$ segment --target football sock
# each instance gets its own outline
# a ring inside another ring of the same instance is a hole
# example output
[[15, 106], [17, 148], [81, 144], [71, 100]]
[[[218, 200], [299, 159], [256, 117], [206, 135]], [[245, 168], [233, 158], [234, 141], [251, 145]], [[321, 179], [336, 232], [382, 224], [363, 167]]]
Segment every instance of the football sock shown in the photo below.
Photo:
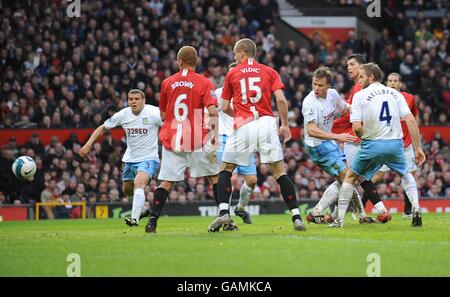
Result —
[[359, 214], [359, 217], [366, 217], [366, 215], [364, 207], [361, 200], [361, 197], [357, 191], [355, 187], [354, 189], [351, 201], [352, 208]]
[[375, 207], [378, 213], [381, 214], [385, 212], [387, 212], [387, 210], [383, 202], [381, 201], [375, 205]]
[[167, 199], [169, 192], [165, 189], [160, 187], [158, 188], [157, 188], [154, 194], [154, 197], [153, 202], [151, 207], [151, 211], [150, 213], [151, 217], [155, 217], [157, 218], [159, 217]]
[[227, 171], [221, 171], [219, 174], [217, 190], [218, 194], [219, 211], [219, 215], [221, 216], [225, 214], [229, 213], [229, 202], [231, 194], [232, 188], [231, 179], [232, 173]]
[[345, 215], [349, 205], [350, 201], [352, 198], [354, 191], [354, 187], [352, 184], [344, 182], [342, 185], [339, 196], [338, 203], [338, 220], [344, 221]]
[[248, 205], [250, 198], [250, 197], [253, 192], [254, 188], [249, 187], [245, 181], [244, 183], [241, 187], [240, 192], [240, 196], [239, 201], [237, 207], [238, 209], [242, 209], [244, 208]]
[[132, 205], [132, 212], [131, 217], [137, 221], [139, 221], [140, 216], [145, 202], [145, 198], [144, 189], [142, 188], [135, 188], [134, 191], [134, 193]]
[[218, 196], [218, 187], [217, 183], [215, 184], [213, 184], [212, 189], [213, 187], [213, 191], [214, 199], [215, 201], [217, 206], [219, 205]]
[[370, 200], [373, 205], [375, 205], [382, 200], [380, 199], [376, 188], [372, 181], [368, 180], [364, 180], [360, 185], [364, 190], [368, 200]]
[[298, 209], [298, 205], [296, 197], [295, 187], [293, 183], [290, 178], [286, 175], [283, 175], [277, 179], [278, 184], [279, 183], [281, 191], [282, 196], [288, 208], [292, 213], [293, 217], [292, 218], [293, 222], [296, 219], [301, 219], [300, 214]]
[[410, 214], [411, 212], [412, 205], [411, 204], [408, 197], [406, 192], [404, 190], [404, 213]]
[[367, 202], [369, 199], [367, 194], [364, 190], [363, 195], [361, 199], [362, 203], [364, 207], [366, 206]]
[[341, 186], [340, 182], [335, 181], [329, 186], [328, 186], [319, 202], [316, 206], [313, 211], [313, 216], [319, 215], [326, 209], [334, 202], [338, 199], [339, 193]]
[[402, 180], [401, 183], [403, 188], [406, 193], [409, 200], [412, 206], [412, 210], [414, 211], [416, 210], [420, 210], [418, 194], [416, 182], [414, 178], [411, 174], [412, 173], [405, 174], [407, 175], [402, 176]]

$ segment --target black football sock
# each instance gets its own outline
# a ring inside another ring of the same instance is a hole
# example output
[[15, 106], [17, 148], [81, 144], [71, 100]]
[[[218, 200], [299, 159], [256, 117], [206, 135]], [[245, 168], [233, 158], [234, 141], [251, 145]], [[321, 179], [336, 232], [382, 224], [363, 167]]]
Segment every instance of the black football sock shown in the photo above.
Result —
[[368, 194], [367, 196], [366, 192], [364, 192], [361, 199], [362, 203], [365, 209], [368, 199], [369, 201]]
[[381, 200], [378, 193], [376, 188], [372, 181], [365, 180], [360, 184], [364, 191], [367, 196], [368, 200], [370, 200], [374, 207], [378, 202], [382, 201]]
[[218, 184], [216, 183], [217, 184], [213, 184], [212, 189], [213, 187], [213, 192], [215, 203], [216, 201], [217, 206], [219, 206], [218, 193]]
[[[296, 196], [295, 186], [291, 180], [287, 175], [283, 175], [277, 179], [278, 184], [279, 183], [282, 196], [289, 210], [291, 210], [298, 209], [298, 205], [297, 201]], [[297, 219], [301, 219], [300, 214], [298, 213], [294, 213], [293, 211], [292, 221], [295, 221]]]
[[404, 192], [404, 213], [409, 215], [410, 213], [411, 215], [412, 206], [405, 191]]
[[152, 217], [159, 218], [159, 217], [167, 199], [169, 192], [165, 189], [160, 187], [158, 188], [157, 188], [154, 194], [154, 197], [153, 202], [151, 206], [150, 215]]
[[[225, 214], [229, 213], [229, 202], [231, 194], [232, 188], [231, 179], [232, 173], [227, 171], [222, 171], [219, 173], [217, 189], [218, 196], [218, 200], [217, 202], [220, 210], [219, 212], [219, 216], [223, 216]], [[226, 204], [226, 209], [220, 209], [220, 206], [224, 204]]]

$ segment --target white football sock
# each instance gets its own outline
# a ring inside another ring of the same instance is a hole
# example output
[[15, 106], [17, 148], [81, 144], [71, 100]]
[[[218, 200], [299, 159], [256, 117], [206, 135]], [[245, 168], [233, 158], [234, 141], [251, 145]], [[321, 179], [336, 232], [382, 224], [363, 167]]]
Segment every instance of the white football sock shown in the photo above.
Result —
[[292, 215], [292, 216], [299, 215], [300, 215], [300, 213], [299, 208], [294, 208], [290, 210]]
[[338, 205], [338, 219], [342, 221], [344, 221], [345, 215], [349, 205], [350, 201], [352, 198], [355, 189], [353, 185], [349, 183], [344, 182], [342, 185], [339, 196]]
[[353, 193], [351, 200], [351, 202], [354, 206], [359, 215], [360, 218], [362, 218], [366, 217], [366, 215], [363, 203], [362, 202], [361, 197], [357, 191], [355, 187]]
[[374, 206], [378, 213], [381, 214], [385, 212], [387, 212], [387, 210], [383, 202], [381, 201], [379, 202]]
[[328, 186], [319, 202], [318, 203], [315, 207], [313, 211], [313, 215], [315, 216], [319, 215], [326, 209], [334, 202], [338, 199], [339, 193], [341, 186], [340, 182], [335, 181], [329, 186]]
[[243, 209], [248, 205], [250, 198], [250, 197], [253, 192], [254, 188], [249, 187], [245, 181], [244, 183], [241, 187], [240, 192], [240, 196], [239, 201], [237, 207], [239, 209]]
[[416, 210], [420, 210], [418, 194], [416, 181], [415, 180], [411, 173], [409, 173], [401, 177], [401, 180], [402, 178], [401, 184], [406, 193], [408, 198], [411, 203], [413, 211]]
[[219, 206], [219, 211], [224, 210], [228, 210], [229, 208], [229, 203], [220, 203]]
[[134, 188], [134, 193], [132, 207], [132, 212], [131, 217], [136, 220], [139, 221], [139, 218], [144, 206], [145, 202], [145, 198], [144, 189], [140, 188], [136, 188], [135, 190]]

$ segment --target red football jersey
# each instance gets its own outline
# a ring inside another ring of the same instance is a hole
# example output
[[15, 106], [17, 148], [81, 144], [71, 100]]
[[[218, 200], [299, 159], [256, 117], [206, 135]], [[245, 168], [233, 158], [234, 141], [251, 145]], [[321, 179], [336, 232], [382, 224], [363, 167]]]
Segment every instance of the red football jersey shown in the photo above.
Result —
[[226, 76], [222, 94], [222, 98], [226, 100], [233, 98], [234, 118], [234, 128], [236, 129], [257, 118], [263, 116], [273, 116], [272, 107], [272, 93], [279, 89], [284, 89], [284, 86], [278, 73], [273, 69], [265, 65], [258, 63], [255, 59], [251, 58], [246, 61], [233, 68]]
[[[414, 117], [418, 115], [418, 109], [416, 105], [414, 95], [410, 94], [406, 92], [400, 92], [405, 98], [409, 108], [410, 108], [411, 112]], [[401, 121], [402, 131], [403, 129], [403, 135], [404, 147], [405, 147], [409, 146], [412, 142], [411, 136], [405, 121]]]
[[[352, 124], [350, 122], [350, 113], [346, 113], [346, 114], [339, 118], [334, 121], [332, 129], [332, 132], [335, 133], [339, 134], [344, 133], [348, 133], [352, 135], [356, 135], [355, 134], [352, 128]], [[351, 105], [354, 94], [361, 90], [362, 88], [360, 84], [361, 83], [356, 83], [351, 90], [348, 98], [346, 102]], [[360, 141], [359, 139], [358, 142]]]
[[164, 80], [161, 87], [161, 92], [159, 106], [161, 112], [165, 112], [165, 118], [160, 133], [160, 139], [164, 147], [169, 150], [179, 152], [183, 151], [188, 152], [201, 148], [207, 140], [206, 137], [208, 130], [204, 125], [204, 108], [213, 105], [217, 106], [217, 100], [214, 93], [215, 88], [213, 84], [210, 80], [194, 71], [184, 69]]

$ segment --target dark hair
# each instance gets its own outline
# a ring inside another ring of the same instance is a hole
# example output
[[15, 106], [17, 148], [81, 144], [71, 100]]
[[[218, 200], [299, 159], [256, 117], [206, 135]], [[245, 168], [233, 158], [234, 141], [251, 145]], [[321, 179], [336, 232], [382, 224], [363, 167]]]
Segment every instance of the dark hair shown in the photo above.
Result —
[[367, 63], [365, 55], [359, 53], [355, 53], [347, 57], [347, 61], [352, 60], [350, 59], [354, 59], [358, 64], [365, 64]]
[[315, 78], [326, 78], [327, 82], [330, 84], [333, 78], [333, 75], [331, 71], [328, 67], [319, 67], [314, 71], [313, 76]]
[[383, 74], [381, 70], [377, 64], [372, 63], [368, 63], [361, 66], [361, 68], [365, 71], [368, 76], [372, 75], [374, 76], [374, 80], [380, 82], [382, 79]]

